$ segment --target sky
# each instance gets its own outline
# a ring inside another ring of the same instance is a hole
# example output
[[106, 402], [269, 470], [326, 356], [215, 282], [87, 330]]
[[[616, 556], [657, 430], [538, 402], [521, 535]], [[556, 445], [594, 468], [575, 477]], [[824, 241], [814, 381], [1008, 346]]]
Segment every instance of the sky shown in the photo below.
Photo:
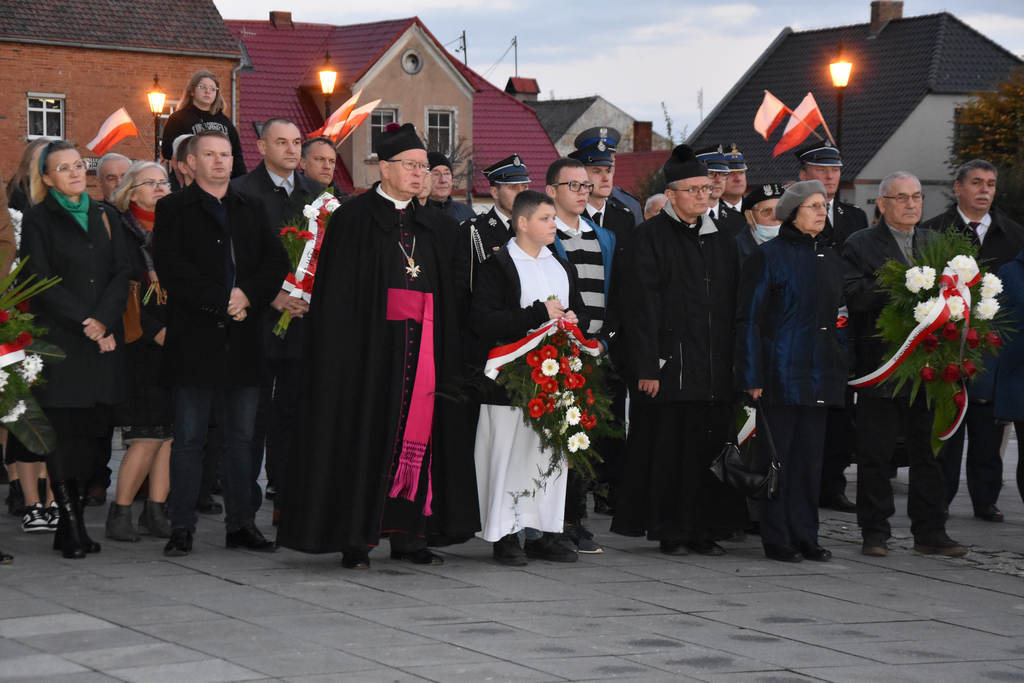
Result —
[[[515, 74], [513, 51], [504, 54], [515, 36], [518, 44], [518, 76], [537, 78], [543, 99], [600, 95], [639, 120], [652, 120], [655, 131], [666, 135], [669, 119], [676, 143], [699, 124], [698, 92], [703, 91], [703, 112], [706, 116], [785, 26], [800, 30], [869, 22], [871, 0], [800, 2], [777, 0], [702, 2], [687, 0], [579, 0], [570, 3], [547, 0], [492, 0], [488, 2], [457, 0], [390, 0], [384, 3], [325, 0], [214, 0], [224, 19], [267, 19], [271, 10], [291, 10], [294, 21], [346, 24], [419, 16], [435, 37], [454, 53], [465, 30], [469, 66], [500, 88]], [[903, 8], [904, 17], [948, 11], [1016, 55], [1024, 57], [1024, 3], [1020, 0], [988, 0], [984, 3], [905, 0]]]

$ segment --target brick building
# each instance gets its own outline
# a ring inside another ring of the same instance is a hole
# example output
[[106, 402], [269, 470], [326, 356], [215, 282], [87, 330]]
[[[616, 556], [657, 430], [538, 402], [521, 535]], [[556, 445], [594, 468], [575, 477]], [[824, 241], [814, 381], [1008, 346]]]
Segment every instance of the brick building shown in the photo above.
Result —
[[141, 3], [130, 0], [70, 3], [57, 0], [9, 1], [0, 2], [0, 141], [0, 177], [9, 178], [16, 168], [24, 143], [38, 136], [61, 137], [77, 142], [84, 158], [92, 154], [83, 146], [96, 135], [105, 118], [120, 107], [125, 107], [141, 134], [121, 141], [112, 150], [137, 159], [153, 159], [154, 127], [146, 96], [158, 76], [160, 89], [167, 94], [163, 117], [174, 109], [192, 72], [205, 68], [218, 75], [227, 105], [225, 111], [230, 117], [237, 111], [236, 74], [243, 61], [240, 47], [225, 25], [212, 0], [176, 0], [172, 3]]

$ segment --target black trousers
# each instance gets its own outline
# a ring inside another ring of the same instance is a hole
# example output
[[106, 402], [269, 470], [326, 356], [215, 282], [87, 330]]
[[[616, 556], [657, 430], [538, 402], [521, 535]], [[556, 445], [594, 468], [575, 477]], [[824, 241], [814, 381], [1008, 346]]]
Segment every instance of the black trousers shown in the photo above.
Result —
[[1024, 501], [1024, 421], [1017, 421], [1013, 423], [1018, 447], [1018, 462], [1016, 472], [1016, 479], [1019, 494]]
[[259, 404], [253, 442], [253, 458], [254, 488], [264, 463], [264, 452], [268, 483], [280, 488], [284, 480], [288, 449], [295, 429], [299, 399], [301, 359], [272, 358], [265, 361], [265, 373], [261, 387]]
[[844, 471], [854, 460], [854, 437], [855, 431], [853, 397], [854, 391], [848, 387], [846, 394], [846, 403], [843, 407], [835, 406], [827, 408], [823, 461], [822, 465], [820, 491], [820, 500], [828, 502], [846, 492], [847, 482]]
[[995, 421], [992, 403], [969, 402], [963, 424], [946, 443], [941, 455], [943, 460], [947, 489], [947, 504], [952, 502], [958, 492], [964, 448], [965, 432], [967, 437], [966, 475], [969, 494], [975, 509], [996, 504], [1002, 485], [1003, 465], [1000, 452], [1005, 425]]
[[[762, 542], [767, 545], [792, 546], [802, 543], [817, 544], [818, 534], [818, 506], [828, 408], [801, 406], [763, 406], [758, 412], [758, 432], [764, 434], [766, 421], [773, 438], [781, 465], [781, 477], [778, 497], [774, 500], [758, 501]], [[767, 448], [767, 439], [758, 439], [761, 448]]]
[[54, 430], [56, 438], [56, 447], [46, 458], [48, 474], [53, 481], [76, 479], [83, 492], [96, 471], [97, 463], [105, 463], [110, 456], [109, 423], [109, 408], [101, 406], [78, 408], [63, 408], [47, 407], [44, 411]]
[[857, 514], [863, 537], [867, 540], [884, 541], [892, 534], [889, 519], [896, 512], [889, 474], [891, 461], [898, 434], [905, 434], [910, 477], [908, 499], [908, 513], [914, 538], [945, 530], [946, 489], [941, 459], [932, 454], [931, 443], [932, 411], [928, 408], [922, 391], [912, 405], [904, 398], [883, 398], [859, 397], [856, 409], [857, 430], [856, 439], [856, 452], [858, 469]]

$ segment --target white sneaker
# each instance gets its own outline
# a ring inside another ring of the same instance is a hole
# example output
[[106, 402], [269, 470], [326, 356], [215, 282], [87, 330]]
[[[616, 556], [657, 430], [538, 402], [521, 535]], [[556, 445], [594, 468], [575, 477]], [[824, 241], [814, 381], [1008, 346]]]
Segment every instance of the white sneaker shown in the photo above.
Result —
[[59, 520], [59, 509], [56, 501], [52, 501], [48, 508], [47, 507], [44, 514], [45, 514], [47, 521], [47, 528], [49, 531], [56, 532]]
[[46, 512], [41, 503], [37, 503], [27, 508], [22, 518], [22, 530], [27, 533], [33, 533], [46, 532], [50, 531]]

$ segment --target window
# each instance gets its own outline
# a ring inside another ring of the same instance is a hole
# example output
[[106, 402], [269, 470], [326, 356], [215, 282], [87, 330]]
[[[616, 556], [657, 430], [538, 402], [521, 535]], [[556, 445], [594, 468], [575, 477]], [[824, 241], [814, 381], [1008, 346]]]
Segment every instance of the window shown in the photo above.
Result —
[[27, 100], [28, 118], [28, 139], [40, 137], [64, 138], [64, 112], [65, 96], [58, 94], [34, 93], [29, 92]]
[[447, 156], [451, 153], [452, 145], [452, 112], [429, 111], [427, 115], [427, 146], [429, 151], [434, 151], [439, 152]]
[[372, 112], [370, 116], [371, 145], [371, 149], [374, 148], [377, 138], [384, 130], [388, 124], [397, 122], [397, 109], [377, 109]]

